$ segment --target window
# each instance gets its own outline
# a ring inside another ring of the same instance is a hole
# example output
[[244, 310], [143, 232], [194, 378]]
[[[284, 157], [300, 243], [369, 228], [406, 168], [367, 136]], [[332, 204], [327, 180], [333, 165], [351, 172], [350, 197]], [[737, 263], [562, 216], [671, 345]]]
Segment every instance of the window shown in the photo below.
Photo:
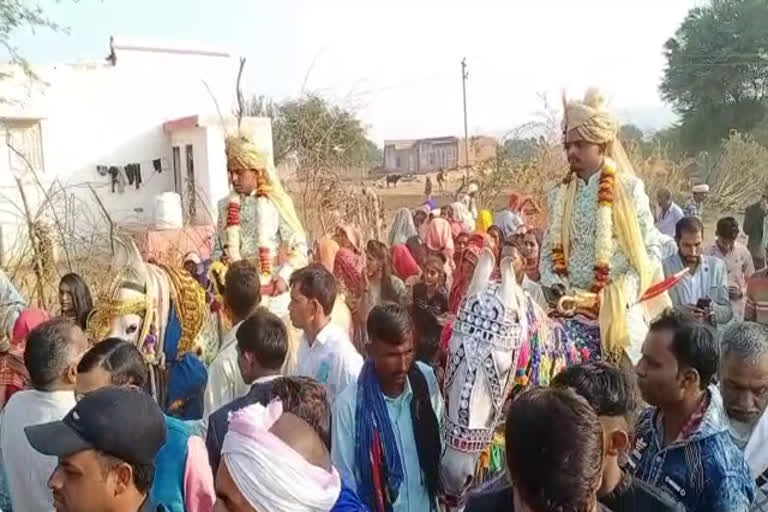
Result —
[[401, 160], [399, 156], [397, 156], [396, 159], [396, 167], [398, 170], [401, 166]]
[[31, 173], [39, 175], [44, 172], [40, 122], [36, 120], [9, 120], [5, 122], [6, 128], [6, 143], [8, 147], [9, 167], [14, 174], [24, 179], [33, 177]]
[[194, 170], [194, 164], [193, 145], [185, 145], [185, 155], [187, 175], [187, 199], [188, 203], [187, 205], [188, 221], [192, 221], [196, 215], [196, 186]]

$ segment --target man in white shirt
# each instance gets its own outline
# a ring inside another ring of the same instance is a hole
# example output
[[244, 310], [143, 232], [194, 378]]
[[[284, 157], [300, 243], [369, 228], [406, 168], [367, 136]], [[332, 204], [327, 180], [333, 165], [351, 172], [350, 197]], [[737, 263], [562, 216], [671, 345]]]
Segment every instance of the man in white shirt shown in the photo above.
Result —
[[363, 359], [354, 347], [347, 331], [332, 324], [330, 317], [337, 294], [335, 277], [322, 264], [312, 264], [293, 273], [290, 280], [291, 290], [291, 300], [289, 306], [290, 319], [294, 327], [303, 330], [298, 350], [296, 374], [314, 378], [325, 385], [328, 391], [328, 398], [331, 403], [350, 384], [355, 383], [362, 367]]
[[18, 392], [11, 397], [4, 410], [0, 422], [0, 444], [4, 469], [14, 511], [51, 511], [54, 507], [52, 494], [47, 485], [48, 478], [57, 466], [57, 458], [43, 455], [32, 448], [24, 432], [26, 426], [61, 420], [75, 405], [74, 393], [78, 362], [83, 353], [88, 350], [88, 341], [81, 329], [70, 320], [59, 318], [40, 325], [29, 334], [24, 358], [33, 389]]
[[242, 322], [258, 308], [261, 301], [261, 286], [259, 272], [256, 266], [247, 260], [241, 260], [232, 264], [227, 271], [225, 278], [225, 287], [223, 298], [225, 311], [231, 319], [233, 326], [225, 336], [219, 352], [208, 369], [208, 380], [204, 396], [204, 407], [202, 431], [206, 431], [208, 418], [214, 411], [247, 393], [250, 385], [244, 381], [239, 371], [236, 334]]
[[670, 237], [675, 237], [675, 229], [678, 221], [684, 217], [683, 210], [673, 201], [671, 192], [668, 188], [664, 187], [657, 192], [657, 200], [659, 207], [659, 211], [656, 226], [661, 233]]

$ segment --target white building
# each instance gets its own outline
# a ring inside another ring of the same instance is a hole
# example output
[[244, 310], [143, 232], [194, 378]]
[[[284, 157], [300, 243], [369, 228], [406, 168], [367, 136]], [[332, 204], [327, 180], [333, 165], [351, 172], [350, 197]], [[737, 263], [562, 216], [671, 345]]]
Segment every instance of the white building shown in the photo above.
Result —
[[[90, 189], [95, 190], [114, 223], [152, 225], [154, 198], [162, 192], [175, 191], [181, 194], [187, 222], [215, 223], [216, 202], [228, 193], [224, 146], [225, 130], [223, 116], [231, 130], [238, 66], [237, 59], [222, 51], [141, 44], [113, 39], [110, 43], [110, 55], [104, 60], [59, 65], [35, 70], [40, 79], [34, 82], [18, 70], [11, 69], [12, 77], [0, 80], [0, 98], [8, 100], [0, 106], [0, 260], [6, 261], [20, 232], [25, 232], [26, 220], [16, 177], [21, 178], [30, 211], [36, 214], [44, 203], [45, 195], [56, 194], [55, 205], [66, 204], [71, 220], [58, 218], [59, 222], [86, 223], [98, 217], [98, 206]], [[248, 125], [271, 153], [271, 130], [267, 120], [248, 120]], [[133, 165], [138, 164], [140, 179], [138, 185]], [[80, 216], [85, 209], [91, 212], [89, 220]]]

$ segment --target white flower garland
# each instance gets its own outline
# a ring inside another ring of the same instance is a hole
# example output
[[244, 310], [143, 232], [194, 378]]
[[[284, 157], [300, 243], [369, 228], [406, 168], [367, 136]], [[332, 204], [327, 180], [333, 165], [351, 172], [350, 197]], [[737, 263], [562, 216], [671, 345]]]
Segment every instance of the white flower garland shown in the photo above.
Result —
[[[615, 186], [615, 163], [610, 159], [606, 158], [601, 169], [600, 182], [598, 190], [598, 204], [594, 263], [595, 279], [593, 288], [602, 289], [607, 282], [610, 269], [610, 261], [614, 251], [613, 238], [613, 190]], [[563, 266], [557, 264], [558, 254], [563, 252], [562, 227], [567, 190], [569, 181], [560, 185], [556, 190], [553, 203], [552, 223], [550, 227], [550, 241], [553, 252], [553, 258], [555, 265], [555, 272], [562, 277], [567, 277], [568, 273], [567, 266], [568, 262], [563, 260]]]

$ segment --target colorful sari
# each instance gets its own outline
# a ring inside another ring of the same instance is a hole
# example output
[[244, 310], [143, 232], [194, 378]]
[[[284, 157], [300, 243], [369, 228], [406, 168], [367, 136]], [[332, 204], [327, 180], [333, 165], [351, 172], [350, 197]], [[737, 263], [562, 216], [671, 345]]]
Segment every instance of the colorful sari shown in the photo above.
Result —
[[14, 325], [10, 351], [0, 355], [0, 408], [4, 407], [7, 402], [14, 393], [29, 387], [30, 377], [23, 360], [28, 334], [36, 327], [49, 319], [49, 315], [44, 311], [39, 309], [29, 308], [21, 312]]
[[391, 248], [391, 255], [392, 265], [395, 275], [401, 279], [405, 280], [413, 276], [418, 276], [421, 272], [420, 268], [408, 247], [405, 245], [396, 245]]
[[490, 210], [484, 209], [479, 212], [477, 221], [476, 222], [476, 232], [481, 233], [486, 233], [488, 229], [493, 223], [493, 216]]

